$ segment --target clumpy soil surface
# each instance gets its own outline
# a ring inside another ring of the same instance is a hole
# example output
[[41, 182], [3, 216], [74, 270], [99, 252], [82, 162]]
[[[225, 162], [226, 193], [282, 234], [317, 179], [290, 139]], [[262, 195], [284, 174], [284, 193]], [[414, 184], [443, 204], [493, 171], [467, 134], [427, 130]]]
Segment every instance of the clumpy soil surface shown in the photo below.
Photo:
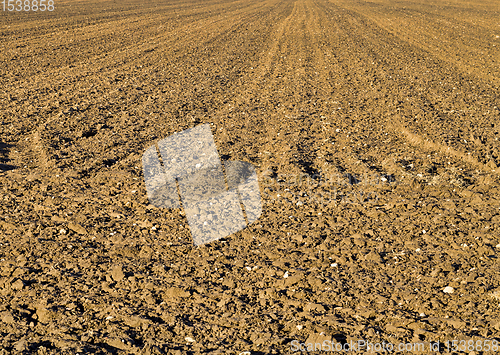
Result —
[[[379, 0], [273, 0], [55, 1], [54, 12], [1, 12], [0, 23], [0, 353], [61, 354], [167, 354], [230, 353], [273, 354], [293, 352], [292, 340], [302, 343], [330, 340], [343, 344], [361, 339], [375, 343], [438, 342], [442, 353], [457, 353], [444, 342], [500, 340], [500, 183], [500, 96], [500, 7], [497, 1]], [[194, 247], [183, 209], [158, 209], [148, 203], [141, 163], [142, 152], [161, 138], [209, 122], [221, 159], [251, 162], [258, 172], [263, 211], [261, 218], [242, 231], [206, 245]], [[482, 353], [479, 348], [468, 348], [465, 353]]]

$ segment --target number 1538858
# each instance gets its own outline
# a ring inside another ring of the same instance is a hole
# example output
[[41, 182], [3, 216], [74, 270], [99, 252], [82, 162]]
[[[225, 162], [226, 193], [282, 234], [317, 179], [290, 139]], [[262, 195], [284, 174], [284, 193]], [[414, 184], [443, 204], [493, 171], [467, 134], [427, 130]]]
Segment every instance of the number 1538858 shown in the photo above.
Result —
[[54, 11], [55, 7], [54, 0], [1, 0], [2, 6], [3, 11], [7, 11], [11, 12], [15, 11], [18, 12], [23, 11], [27, 12], [32, 11]]

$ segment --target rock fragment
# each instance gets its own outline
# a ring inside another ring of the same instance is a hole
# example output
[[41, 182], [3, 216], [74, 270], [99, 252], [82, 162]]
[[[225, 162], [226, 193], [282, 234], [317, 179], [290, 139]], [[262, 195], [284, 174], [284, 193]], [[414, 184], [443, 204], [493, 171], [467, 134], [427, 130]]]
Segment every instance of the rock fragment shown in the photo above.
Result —
[[73, 231], [79, 234], [87, 234], [87, 232], [85, 228], [80, 225], [76, 223], [68, 223], [68, 228]]
[[24, 283], [21, 279], [17, 279], [16, 281], [11, 284], [12, 289], [16, 290], [20, 290], [24, 287]]
[[113, 280], [117, 282], [123, 280], [124, 276], [125, 276], [121, 265], [116, 265], [112, 268], [111, 272], [111, 276]]
[[443, 291], [444, 293], [451, 294], [454, 292], [454, 288], [450, 286], [448, 286], [444, 288]]

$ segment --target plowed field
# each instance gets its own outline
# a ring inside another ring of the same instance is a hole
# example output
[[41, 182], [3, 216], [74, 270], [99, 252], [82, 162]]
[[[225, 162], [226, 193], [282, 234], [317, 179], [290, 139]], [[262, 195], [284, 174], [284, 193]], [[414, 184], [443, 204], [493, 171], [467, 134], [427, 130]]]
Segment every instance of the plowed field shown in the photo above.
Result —
[[[343, 345], [362, 340], [375, 343], [398, 343], [423, 343], [427, 354], [438, 340], [441, 353], [480, 353], [487, 342], [500, 341], [500, 142], [500, 3], [495, 0], [279, 0], [57, 1], [53, 12], [1, 12], [0, 19], [0, 353], [60, 354], [91, 353], [108, 354], [293, 353], [298, 346], [326, 341]], [[210, 123], [221, 159], [251, 162], [258, 172], [263, 213], [259, 220], [236, 234], [195, 248], [184, 211], [155, 208], [148, 203], [141, 163], [142, 152], [158, 140], [203, 123]], [[468, 348], [453, 349], [452, 340], [467, 341]]]

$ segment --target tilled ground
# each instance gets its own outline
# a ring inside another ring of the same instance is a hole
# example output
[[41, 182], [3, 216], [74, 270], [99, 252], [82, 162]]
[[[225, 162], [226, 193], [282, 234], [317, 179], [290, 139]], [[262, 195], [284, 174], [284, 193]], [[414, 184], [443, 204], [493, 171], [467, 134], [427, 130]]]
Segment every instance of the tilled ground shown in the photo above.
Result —
[[[256, 354], [293, 352], [292, 340], [307, 344], [331, 339], [342, 344], [360, 340], [378, 343], [439, 342], [441, 353], [454, 352], [444, 342], [500, 340], [500, 182], [500, 99], [500, 7], [497, 1], [310, 0], [202, 1], [57, 1], [53, 13], [2, 13], [0, 20], [0, 259], [0, 347], [3, 353], [130, 353], [159, 354], [249, 352]], [[249, 161], [258, 169], [264, 211], [260, 219], [241, 232], [200, 247], [193, 246], [184, 211], [155, 208], [148, 204], [141, 166], [142, 152], [161, 138], [202, 123], [210, 123], [222, 159]], [[476, 345], [465, 352], [482, 353]]]

